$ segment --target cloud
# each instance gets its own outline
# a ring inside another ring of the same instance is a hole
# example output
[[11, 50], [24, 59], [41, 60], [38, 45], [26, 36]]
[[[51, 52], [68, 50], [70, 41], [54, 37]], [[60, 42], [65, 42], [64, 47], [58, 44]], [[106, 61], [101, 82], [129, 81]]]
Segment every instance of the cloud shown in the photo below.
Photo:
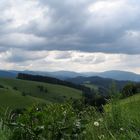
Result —
[[44, 51], [35, 51], [37, 52], [31, 51], [23, 51], [25, 50], [21, 51], [20, 49], [10, 49], [10, 50], [0, 53], [0, 56], [1, 60], [5, 61], [9, 63], [23, 63], [28, 61], [28, 62], [44, 59], [46, 56], [47, 58], [48, 53]]
[[138, 36], [128, 36], [128, 32], [140, 32], [140, 27], [139, 20], [140, 16], [139, 5], [137, 0], [133, 1], [127, 0], [102, 0], [96, 1], [86, 0], [88, 1], [82, 0], [75, 1], [71, 0], [61, 1], [53, 0], [55, 1], [47, 0], [48, 1], [41, 0], [37, 1], [33, 0], [26, 1], [20, 0], [8, 0], [6, 1], [2, 0], [0, 9], [1, 13], [0, 20], [0, 25], [1, 31], [0, 38], [0, 46], [3, 46], [12, 48], [16, 48], [16, 47], [27, 50], [67, 50], [79, 50], [85, 52], [98, 52], [113, 53], [136, 54], [140, 54], [140, 48], [138, 47], [140, 43]]
[[12, 50], [0, 53], [0, 67], [7, 69], [12, 69], [23, 70], [28, 69], [28, 70], [49, 71], [61, 70], [76, 71], [82, 72], [93, 71], [103, 71], [115, 69], [118, 70], [124, 70], [131, 71], [139, 73], [140, 67], [139, 63], [140, 55], [136, 55], [118, 54], [113, 54], [97, 53], [93, 53], [73, 51], [25, 51], [21, 52], [18, 48], [18, 50]]
[[136, 71], [140, 70], [139, 67], [134, 60], [139, 58], [140, 50], [140, 9], [140, 1], [136, 0], [75, 0], [60, 0], [62, 1], [54, 0], [27, 0], [0, 0], [0, 13], [1, 11], [0, 20], [0, 66], [5, 64], [5, 68], [30, 69], [38, 69], [38, 67], [42, 67], [42, 69], [57, 70], [62, 68], [80, 71], [81, 67], [83, 71], [90, 70], [115, 69], [126, 69]]

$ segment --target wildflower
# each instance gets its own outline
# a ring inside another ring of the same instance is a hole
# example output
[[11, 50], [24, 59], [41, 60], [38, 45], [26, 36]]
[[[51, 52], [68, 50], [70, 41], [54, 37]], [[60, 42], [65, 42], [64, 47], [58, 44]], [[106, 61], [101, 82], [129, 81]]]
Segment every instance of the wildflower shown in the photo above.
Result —
[[38, 126], [39, 129], [44, 129], [46, 127], [44, 126]]
[[120, 127], [120, 131], [123, 131], [125, 129], [121, 128]]
[[95, 124], [93, 125], [98, 127], [99, 126], [99, 122], [95, 121], [94, 123]]
[[78, 120], [75, 122], [75, 126], [78, 128], [80, 128], [81, 125], [80, 120]]
[[67, 112], [65, 110], [63, 113], [64, 117], [65, 116]]
[[83, 131], [84, 136], [86, 133], [86, 131]]

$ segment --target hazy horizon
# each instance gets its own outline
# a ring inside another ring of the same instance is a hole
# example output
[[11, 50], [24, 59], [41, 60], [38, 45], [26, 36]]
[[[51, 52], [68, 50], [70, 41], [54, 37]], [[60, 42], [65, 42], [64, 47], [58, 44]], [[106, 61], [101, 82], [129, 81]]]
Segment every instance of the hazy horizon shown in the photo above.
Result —
[[99, 73], [108, 72], [117, 71], [124, 72], [128, 72], [132, 73], [137, 74], [139, 75], [140, 73], [137, 73], [132, 71], [118, 70], [114, 70], [100, 71], [84, 71], [86, 72], [81, 71], [77, 71], [63, 70], [64, 69], [60, 70], [48, 71], [37, 70], [39, 71], [33, 70], [23, 69], [23, 70], [9, 69], [0, 69], [0, 71], [22, 71], [20, 72], [25, 71], [39, 72], [51, 72], [49, 73], [54, 72], [69, 72], [82, 73]]

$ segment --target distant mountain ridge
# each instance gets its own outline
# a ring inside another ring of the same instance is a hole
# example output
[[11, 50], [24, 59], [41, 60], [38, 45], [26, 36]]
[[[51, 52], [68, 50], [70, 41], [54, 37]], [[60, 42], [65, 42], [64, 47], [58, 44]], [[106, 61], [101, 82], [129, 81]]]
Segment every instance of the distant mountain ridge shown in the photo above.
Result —
[[2, 70], [0, 70], [0, 77], [3, 78], [15, 78], [17, 74], [13, 72]]
[[108, 71], [97, 73], [92, 72], [94, 73], [90, 72], [92, 73], [88, 72], [90, 73], [82, 73], [85, 74], [87, 76], [97, 76], [105, 78], [109, 78], [117, 80], [126, 81], [132, 81], [139, 82], [140, 80], [140, 74], [138, 74], [131, 72], [126, 71], [112, 70], [113, 71]]
[[48, 76], [56, 78], [63, 80], [71, 78], [79, 77], [80, 76], [87, 77], [98, 76], [104, 78], [108, 78], [117, 80], [126, 81], [132, 81], [139, 82], [140, 80], [140, 74], [138, 74], [131, 72], [115, 70], [108, 71], [102, 72], [85, 72], [81, 73], [70, 71], [60, 71], [50, 72], [34, 71], [29, 71], [27, 70], [23, 71], [9, 70], [5, 71], [7, 70], [0, 70], [0, 77], [16, 78], [14, 77], [16, 77], [18, 73], [23, 73], [37, 75]]

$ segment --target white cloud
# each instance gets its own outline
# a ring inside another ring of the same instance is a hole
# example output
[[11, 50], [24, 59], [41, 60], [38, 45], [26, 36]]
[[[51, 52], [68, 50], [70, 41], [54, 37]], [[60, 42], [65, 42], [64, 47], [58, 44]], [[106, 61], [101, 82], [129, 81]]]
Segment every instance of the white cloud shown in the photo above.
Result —
[[61, 1], [53, 0], [0, 0], [0, 13], [1, 11], [0, 20], [0, 67], [7, 69], [20, 69], [43, 70], [59, 70], [64, 69], [64, 70], [87, 71], [100, 71], [116, 69], [135, 71], [140, 73], [140, 66], [138, 62], [140, 55], [140, 21], [139, 23], [140, 16], [140, 1], [136, 0], [76, 0], [63, 0]]
[[23, 51], [22, 53], [18, 50], [11, 50], [4, 53], [0, 53], [0, 57], [1, 61], [0, 65], [5, 69], [16, 69], [14, 68], [21, 70], [26, 69], [33, 70], [48, 71], [63, 70], [84, 72], [89, 71], [102, 71], [115, 69], [118, 70], [126, 70], [135, 72], [140, 73], [139, 70], [140, 66], [138, 62], [140, 59], [140, 55], [135, 55], [115, 54], [95, 53], [86, 53], [74, 51], [38, 51], [34, 52], [30, 51]]

